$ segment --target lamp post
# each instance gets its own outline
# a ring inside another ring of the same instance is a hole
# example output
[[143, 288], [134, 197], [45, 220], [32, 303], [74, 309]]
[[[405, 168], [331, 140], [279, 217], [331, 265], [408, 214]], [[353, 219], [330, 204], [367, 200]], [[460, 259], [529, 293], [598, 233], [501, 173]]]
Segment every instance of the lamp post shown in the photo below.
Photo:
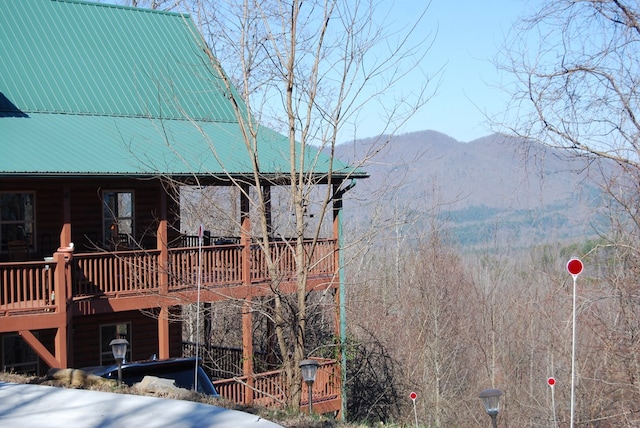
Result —
[[484, 406], [487, 413], [492, 419], [492, 424], [493, 428], [497, 428], [497, 416], [499, 412], [499, 398], [503, 393], [498, 389], [486, 389], [481, 392], [479, 396], [482, 400]]
[[122, 384], [122, 364], [125, 358], [127, 350], [129, 343], [126, 339], [115, 339], [110, 342], [111, 349], [115, 360], [118, 365], [118, 385]]
[[315, 381], [317, 370], [320, 364], [315, 360], [306, 359], [300, 362], [299, 366], [302, 372], [302, 377], [308, 388], [308, 400], [309, 414], [311, 414], [313, 410], [312, 403], [312, 387]]

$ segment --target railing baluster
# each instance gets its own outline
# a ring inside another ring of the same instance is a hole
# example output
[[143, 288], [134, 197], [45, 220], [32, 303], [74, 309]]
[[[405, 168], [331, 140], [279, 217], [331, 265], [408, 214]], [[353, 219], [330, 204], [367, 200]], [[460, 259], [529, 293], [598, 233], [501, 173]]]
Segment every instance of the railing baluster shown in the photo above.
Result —
[[47, 290], [47, 266], [45, 262], [31, 261], [32, 262], [0, 263], [0, 311], [8, 312], [42, 310], [49, 306]]

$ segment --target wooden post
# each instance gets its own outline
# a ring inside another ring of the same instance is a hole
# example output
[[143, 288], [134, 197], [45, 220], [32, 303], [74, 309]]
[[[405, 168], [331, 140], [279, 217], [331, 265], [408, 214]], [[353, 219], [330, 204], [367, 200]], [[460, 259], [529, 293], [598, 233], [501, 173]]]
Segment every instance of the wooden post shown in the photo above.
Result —
[[158, 355], [160, 359], [170, 358], [169, 345], [169, 339], [170, 335], [169, 330], [169, 308], [166, 306], [162, 306], [158, 315]]
[[271, 198], [272, 198], [271, 191], [271, 186], [267, 184], [267, 185], [263, 186], [263, 198], [265, 202], [265, 213], [264, 213], [266, 220], [268, 231], [268, 235], [271, 239], [273, 236], [272, 213], [272, 209]]
[[[167, 195], [166, 191], [162, 188], [160, 198], [160, 217], [157, 229], [157, 247], [160, 251], [158, 262], [159, 293], [162, 300], [168, 295], [168, 289], [169, 277], [168, 268], [169, 264], [168, 247], [168, 230]], [[158, 317], [158, 353], [160, 359], [165, 359], [170, 357], [169, 310], [166, 305], [162, 305]]]
[[71, 264], [73, 256], [73, 247], [60, 247], [53, 256], [56, 266], [54, 280], [55, 303], [61, 317], [66, 321], [57, 328], [54, 341], [55, 351], [55, 358], [60, 366], [56, 368], [67, 368], [73, 364], [72, 351], [72, 335], [71, 335], [73, 320], [69, 305], [72, 295], [72, 285]]
[[245, 186], [240, 193], [241, 197], [240, 205], [241, 209], [241, 234], [242, 256], [242, 275], [243, 285], [247, 291], [244, 303], [242, 309], [242, 332], [243, 354], [243, 374], [247, 376], [248, 387], [245, 387], [245, 403], [249, 404], [253, 402], [253, 392], [254, 380], [252, 328], [252, 303], [251, 280], [251, 225], [249, 213], [248, 186]]
[[242, 309], [242, 329], [243, 351], [243, 374], [247, 376], [247, 383], [248, 387], [245, 388], [245, 403], [249, 404], [253, 402], [254, 373], [253, 360], [252, 328], [252, 305], [249, 297], [244, 303]]
[[65, 186], [63, 190], [63, 223], [60, 234], [60, 247], [67, 247], [71, 242], [71, 219], [70, 196], [70, 190], [68, 186]]

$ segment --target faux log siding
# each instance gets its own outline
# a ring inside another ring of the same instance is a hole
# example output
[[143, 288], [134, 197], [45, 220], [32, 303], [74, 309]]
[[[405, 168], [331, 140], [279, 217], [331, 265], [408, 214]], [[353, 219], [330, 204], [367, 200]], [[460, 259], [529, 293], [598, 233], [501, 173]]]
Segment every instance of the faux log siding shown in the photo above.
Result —
[[63, 191], [62, 186], [49, 182], [45, 182], [36, 189], [35, 205], [36, 209], [36, 228], [35, 233], [36, 257], [40, 259], [51, 256], [57, 249], [60, 246], [59, 239], [61, 228], [63, 221]]
[[[160, 209], [161, 186], [158, 181], [128, 180], [97, 180], [88, 184], [84, 188], [73, 187], [71, 196], [72, 212], [72, 234], [74, 242], [79, 247], [79, 251], [92, 251], [91, 241], [103, 241], [101, 194], [103, 190], [111, 190], [132, 191], [134, 195], [134, 212], [135, 218], [134, 239], [145, 248], [156, 248], [156, 234]], [[168, 203], [171, 203], [170, 197]]]
[[[59, 247], [59, 236], [63, 219], [63, 194], [62, 187], [59, 182], [55, 180], [39, 179], [11, 179], [3, 178], [0, 182], [0, 192], [35, 192], [35, 206], [36, 222], [35, 233], [32, 251], [30, 255], [30, 259], [41, 259], [42, 257], [49, 256]], [[8, 260], [7, 254], [0, 254], [0, 260]]]
[[[88, 316], [74, 319], [73, 333], [74, 363], [75, 368], [100, 365], [100, 325], [131, 322], [131, 340], [132, 360], [148, 359], [152, 354], [158, 354], [158, 329], [157, 320], [152, 313], [148, 315], [139, 311], [129, 311], [116, 313]], [[181, 326], [179, 322], [172, 322], [170, 326], [170, 357], [177, 357], [181, 356], [182, 341]]]
[[[35, 249], [29, 258], [38, 259], [51, 255], [60, 245], [59, 239], [64, 216], [64, 189], [68, 187], [71, 207], [72, 239], [79, 252], [93, 251], [93, 243], [103, 240], [101, 190], [130, 190], [134, 192], [135, 238], [140, 241], [145, 248], [156, 248], [156, 235], [162, 188], [160, 180], [114, 179], [102, 178], [92, 179], [43, 179], [35, 178], [33, 179], [0, 179], [0, 191], [19, 192], [35, 192], [36, 227], [34, 241]], [[179, 211], [173, 198], [167, 197], [168, 208], [169, 224], [179, 231]], [[7, 259], [6, 255], [0, 255], [0, 260]], [[174, 238], [179, 235], [176, 231]]]

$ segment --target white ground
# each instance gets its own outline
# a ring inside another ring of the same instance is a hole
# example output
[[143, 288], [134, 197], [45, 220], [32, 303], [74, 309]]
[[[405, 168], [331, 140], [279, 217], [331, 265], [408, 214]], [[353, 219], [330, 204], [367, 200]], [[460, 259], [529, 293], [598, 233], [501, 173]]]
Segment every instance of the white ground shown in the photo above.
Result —
[[0, 382], [0, 427], [5, 428], [41, 428], [71, 428], [142, 427], [146, 428], [165, 427], [177, 428], [198, 427], [239, 427], [273, 428], [282, 426], [247, 413], [199, 403], [151, 397], [34, 385]]

